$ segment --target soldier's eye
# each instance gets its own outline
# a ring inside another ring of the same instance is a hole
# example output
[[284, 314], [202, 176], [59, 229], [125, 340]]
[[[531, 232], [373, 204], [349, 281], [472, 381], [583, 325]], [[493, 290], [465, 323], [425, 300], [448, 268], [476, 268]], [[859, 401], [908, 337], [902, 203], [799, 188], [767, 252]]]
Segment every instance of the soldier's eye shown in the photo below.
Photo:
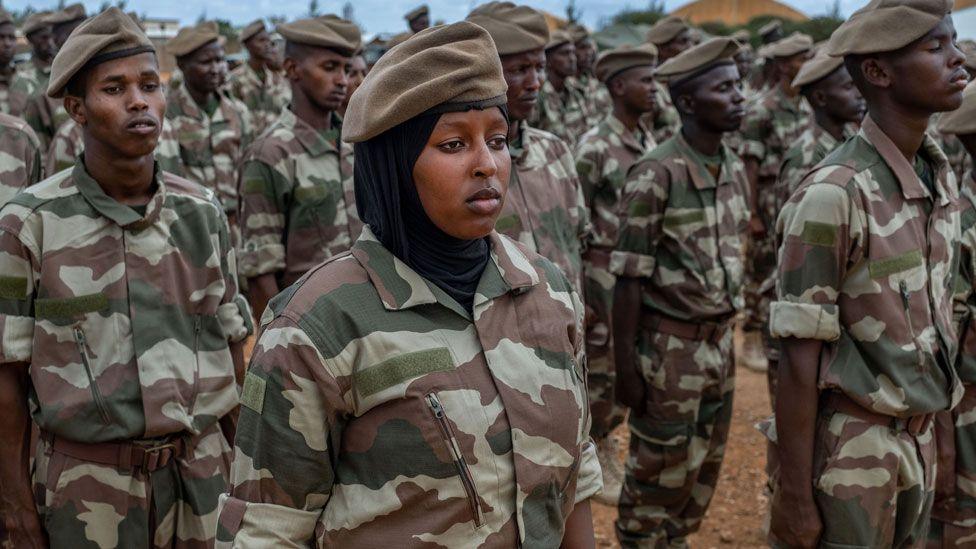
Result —
[[507, 146], [507, 137], [495, 137], [487, 141], [490, 147], [495, 150], [504, 150]]
[[440, 144], [439, 148], [446, 152], [451, 153], [460, 151], [464, 147], [464, 143], [459, 140], [452, 140]]

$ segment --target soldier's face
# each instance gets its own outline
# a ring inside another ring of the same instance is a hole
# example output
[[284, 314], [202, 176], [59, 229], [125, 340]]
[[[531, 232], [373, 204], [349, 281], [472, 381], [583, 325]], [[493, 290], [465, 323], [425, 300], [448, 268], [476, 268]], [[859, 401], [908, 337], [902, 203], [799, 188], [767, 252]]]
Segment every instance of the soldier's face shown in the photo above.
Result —
[[425, 14], [426, 15], [420, 15], [408, 23], [412, 31], [416, 33], [426, 29], [430, 26], [429, 16]]
[[352, 64], [351, 58], [325, 48], [306, 47], [299, 50], [305, 53], [298, 59], [287, 58], [286, 63], [289, 77], [305, 97], [321, 111], [336, 111], [341, 107], [347, 95]]
[[896, 102], [921, 112], [942, 112], [954, 110], [960, 106], [962, 101], [962, 92], [968, 81], [968, 74], [963, 65], [966, 57], [956, 44], [956, 33], [951, 16], [947, 16], [939, 24], [920, 39], [900, 50], [877, 57], [880, 73], [875, 75], [877, 84], [888, 88]]
[[653, 111], [655, 104], [656, 89], [654, 76], [654, 65], [632, 68], [613, 78], [611, 85], [615, 87], [614, 96], [618, 97], [631, 112], [644, 113]]
[[414, 166], [413, 175], [419, 197], [427, 215], [438, 228], [456, 238], [468, 240], [482, 238], [491, 232], [501, 211], [507, 191], [511, 167], [511, 159], [507, 145], [508, 124], [498, 107], [484, 110], [473, 110], [442, 115]]
[[224, 61], [224, 50], [217, 40], [190, 53], [179, 60], [179, 65], [184, 75], [185, 85], [194, 90], [207, 94], [217, 91], [222, 83], [226, 69], [226, 65]]
[[689, 29], [683, 30], [670, 41], [659, 47], [659, 62], [663, 62], [677, 55], [690, 48], [693, 44], [693, 38]]
[[813, 51], [807, 51], [789, 57], [777, 59], [776, 62], [778, 71], [781, 79], [790, 82], [795, 78], [803, 64], [812, 57]]
[[10, 64], [16, 52], [16, 39], [15, 26], [11, 23], [0, 24], [0, 65], [6, 66]]
[[741, 78], [746, 79], [752, 70], [753, 60], [751, 52], [747, 49], [744, 49], [735, 55], [734, 59]]
[[349, 99], [362, 83], [367, 73], [367, 66], [363, 55], [355, 55], [352, 59], [348, 76], [348, 86], [343, 103], [344, 108], [348, 103]]
[[593, 43], [590, 39], [585, 39], [575, 43], [578, 75], [579, 74], [589, 73], [593, 66], [596, 55], [596, 50]]
[[866, 104], [861, 94], [854, 84], [853, 80], [845, 67], [843, 65], [820, 82], [812, 95], [812, 102], [816, 103], [814, 107], [824, 109], [831, 118], [849, 123], [859, 123], [866, 112]]
[[575, 46], [571, 43], [567, 43], [551, 49], [546, 52], [546, 63], [549, 71], [563, 78], [575, 76], [577, 72], [577, 64]]
[[507, 96], [509, 116], [512, 121], [520, 121], [529, 118], [537, 103], [538, 93], [545, 78], [546, 58], [544, 51], [540, 48], [532, 51], [500, 57], [505, 79], [508, 85]]
[[123, 158], [137, 158], [153, 154], [158, 140], [166, 107], [166, 101], [161, 87], [156, 56], [151, 52], [109, 61], [94, 66], [85, 74], [84, 97], [66, 96], [65, 107], [69, 114], [83, 129], [89, 144], [89, 137], [104, 148]]
[[31, 45], [34, 55], [43, 61], [48, 62], [52, 60], [57, 52], [57, 47], [50, 27], [45, 27], [30, 34], [27, 38]]
[[744, 103], [738, 70], [732, 63], [718, 66], [696, 77], [681, 87], [689, 92], [679, 95], [680, 109], [693, 117], [701, 127], [718, 133], [738, 130], [745, 114]]
[[274, 56], [274, 50], [271, 39], [267, 32], [262, 30], [247, 40], [245, 44], [247, 50], [250, 56], [256, 59], [266, 62]]

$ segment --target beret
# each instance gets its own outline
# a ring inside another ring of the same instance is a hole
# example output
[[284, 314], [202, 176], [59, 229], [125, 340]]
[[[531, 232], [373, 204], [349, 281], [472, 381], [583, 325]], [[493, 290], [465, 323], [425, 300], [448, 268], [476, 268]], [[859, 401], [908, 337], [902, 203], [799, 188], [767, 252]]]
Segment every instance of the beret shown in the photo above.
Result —
[[729, 36], [733, 39], [743, 44], [747, 44], [751, 38], [749, 31], [745, 29], [740, 29]]
[[266, 28], [263, 19], [254, 20], [242, 29], [239, 35], [239, 39], [242, 43], [245, 42], [260, 32], [266, 30]]
[[960, 41], [959, 47], [966, 57], [964, 64], [965, 67], [970, 70], [976, 70], [976, 44], [970, 41]]
[[309, 19], [305, 19], [279, 25], [276, 30], [289, 42], [332, 49], [336, 50], [339, 54], [351, 55], [361, 48], [361, 34], [358, 26], [351, 22], [333, 15], [329, 15]]
[[645, 36], [645, 41], [658, 46], [666, 43], [672, 40], [683, 31], [689, 28], [688, 24], [681, 18], [674, 16], [669, 16], [660, 20], [648, 30]]
[[494, 41], [499, 55], [512, 55], [545, 47], [549, 41], [550, 33], [545, 17], [542, 13], [528, 6], [519, 6], [507, 1], [493, 1], [479, 6], [469, 14], [466, 20], [480, 26], [486, 30]]
[[342, 140], [353, 143], [369, 140], [400, 124], [436, 107], [478, 102], [480, 108], [505, 105], [507, 86], [503, 74], [501, 63], [491, 38], [487, 31], [473, 23], [462, 21], [449, 25], [435, 26], [418, 33], [382, 56], [350, 98], [342, 128]]
[[937, 127], [938, 131], [945, 134], [959, 134], [963, 135], [976, 133], [976, 84], [970, 83], [963, 92], [963, 98], [961, 106], [956, 110], [942, 114], [938, 122]]
[[924, 36], [941, 21], [952, 9], [952, 0], [871, 0], [867, 5], [856, 11], [832, 33], [827, 45], [827, 54], [834, 56], [879, 53], [897, 50]]
[[86, 18], [86, 12], [84, 6], [79, 3], [75, 3], [66, 7], [47, 16], [47, 23], [54, 26], [63, 24]]
[[22, 31], [25, 36], [42, 29], [42, 28], [50, 26], [46, 19], [50, 14], [50, 12], [36, 12], [27, 17], [22, 25]]
[[545, 47], [547, 51], [568, 43], [574, 43], [572, 36], [565, 30], [559, 30], [551, 31], [549, 40]]
[[793, 56], [813, 49], [814, 44], [812, 38], [808, 35], [797, 32], [794, 33], [769, 45], [768, 55], [775, 58], [784, 58]]
[[388, 40], [385, 46], [390, 49], [396, 46], [401, 44], [414, 35], [413, 31], [409, 31], [401, 33], [395, 35]]
[[429, 14], [429, 10], [427, 5], [422, 5], [405, 14], [404, 19], [409, 22], [411, 22], [420, 16]]
[[774, 19], [760, 27], [757, 33], [761, 38], [778, 30], [782, 29], [782, 22], [778, 20]]
[[658, 67], [657, 75], [660, 80], [673, 84], [689, 79], [716, 65], [734, 63], [732, 58], [738, 52], [740, 45], [729, 37], [716, 37], [695, 46], [668, 60]]
[[580, 42], [590, 37], [590, 34], [586, 27], [580, 24], [576, 23], [571, 23], [566, 29], [569, 33], [574, 42]]
[[206, 21], [193, 26], [181, 28], [175, 37], [170, 40], [166, 45], [166, 50], [170, 53], [177, 57], [183, 57], [212, 42], [219, 40], [220, 37], [217, 23], [213, 21]]
[[53, 60], [47, 92], [48, 97], [57, 98], [63, 96], [64, 88], [73, 76], [83, 69], [110, 60], [155, 51], [152, 43], [136, 22], [115, 6], [87, 20], [72, 32]]
[[13, 23], [14, 21], [12, 15], [7, 11], [0, 8], [0, 24]]
[[812, 58], [803, 64], [791, 84], [792, 88], [799, 88], [816, 82], [830, 75], [843, 65], [843, 58], [839, 57], [831, 57], [821, 50]]
[[604, 52], [600, 54], [595, 64], [594, 71], [598, 80], [605, 83], [613, 77], [628, 69], [640, 66], [653, 66], [656, 62], [658, 53], [655, 45], [647, 43], [638, 46], [624, 45]]

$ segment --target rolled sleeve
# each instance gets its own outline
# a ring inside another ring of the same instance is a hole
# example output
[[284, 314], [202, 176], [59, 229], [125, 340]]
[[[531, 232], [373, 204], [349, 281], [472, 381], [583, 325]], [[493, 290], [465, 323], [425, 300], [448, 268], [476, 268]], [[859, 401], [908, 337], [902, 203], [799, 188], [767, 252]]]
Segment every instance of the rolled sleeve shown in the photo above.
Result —
[[656, 267], [656, 258], [653, 256], [616, 250], [612, 252], [610, 260], [610, 272], [615, 275], [625, 277], [639, 278], [646, 277], [651, 277]]
[[770, 315], [770, 335], [775, 338], [784, 338], [791, 337], [801, 339], [814, 339], [824, 341], [836, 341], [840, 335], [840, 326], [838, 312], [836, 305], [824, 305], [778, 301], [771, 304]]
[[229, 302], [221, 304], [218, 308], [217, 314], [220, 324], [227, 339], [232, 342], [238, 342], [245, 339], [254, 332], [251, 310], [246, 300], [239, 293]]
[[320, 511], [308, 511], [272, 504], [248, 502], [223, 493], [219, 498], [218, 511], [218, 527], [215, 545], [217, 549], [303, 548], [308, 546], [308, 541], [314, 537], [314, 530]]
[[240, 223], [242, 234], [242, 242], [241, 275], [250, 278], [284, 270], [286, 266], [285, 232], [286, 228], [285, 214], [291, 189], [288, 179], [264, 162], [257, 160], [248, 160], [241, 171]]
[[669, 197], [670, 179], [668, 171], [657, 162], [652, 160], [638, 163], [629, 171], [618, 213], [620, 225], [618, 240], [610, 259], [610, 271], [617, 276], [642, 278], [652, 276], [656, 266], [655, 252], [662, 236], [664, 215]]
[[597, 457], [595, 445], [592, 440], [586, 440], [581, 451], [580, 464], [578, 472], [577, 485], [575, 497], [575, 503], [577, 504], [588, 499], [603, 490], [602, 471]]

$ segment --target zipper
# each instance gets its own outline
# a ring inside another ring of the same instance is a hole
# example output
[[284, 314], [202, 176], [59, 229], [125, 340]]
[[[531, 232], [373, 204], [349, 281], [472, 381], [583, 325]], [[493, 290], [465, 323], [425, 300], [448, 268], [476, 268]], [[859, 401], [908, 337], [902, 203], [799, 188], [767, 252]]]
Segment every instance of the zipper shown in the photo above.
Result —
[[90, 384], [90, 389], [96, 408], [104, 423], [111, 424], [112, 420], [106, 405], [98, 387], [90, 363], [85, 334], [79, 326], [75, 326], [73, 329], [75, 339], [82, 362], [84, 368]]
[[434, 393], [429, 393], [426, 397], [426, 401], [438, 424], [447, 446], [452, 456], [474, 517], [475, 527], [480, 527], [483, 523], [483, 517], [474, 483], [465, 460], [458, 446], [452, 429], [444, 411], [442, 404]]
[[910, 307], [909, 294], [906, 280], [899, 281], [899, 288], [906, 319], [913, 344], [915, 348], [918, 362], [917, 370], [925, 370], [925, 363], [922, 351], [918, 343], [911, 316]]
[[192, 414], [195, 407], [197, 396], [199, 391], [200, 373], [199, 346], [199, 342], [201, 330], [201, 315], [194, 315], [193, 320], [193, 329], [194, 333], [193, 342], [193, 350], [196, 367], [193, 374], [193, 384], [190, 399], [190, 413]]

